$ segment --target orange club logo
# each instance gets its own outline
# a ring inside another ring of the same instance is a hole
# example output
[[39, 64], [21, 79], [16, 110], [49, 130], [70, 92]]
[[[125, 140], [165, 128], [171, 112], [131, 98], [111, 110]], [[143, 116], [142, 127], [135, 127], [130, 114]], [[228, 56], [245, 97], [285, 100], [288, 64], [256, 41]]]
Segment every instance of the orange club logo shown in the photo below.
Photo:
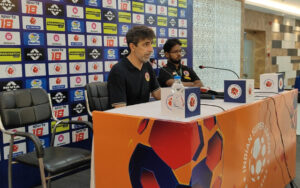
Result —
[[145, 73], [145, 78], [148, 83], [150, 80], [150, 76], [148, 72]]

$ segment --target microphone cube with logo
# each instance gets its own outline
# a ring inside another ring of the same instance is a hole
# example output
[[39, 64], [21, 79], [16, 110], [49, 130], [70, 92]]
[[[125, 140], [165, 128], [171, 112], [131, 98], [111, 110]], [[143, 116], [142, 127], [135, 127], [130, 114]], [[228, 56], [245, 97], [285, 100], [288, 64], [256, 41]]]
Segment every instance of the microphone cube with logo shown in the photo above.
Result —
[[254, 80], [252, 79], [242, 79], [238, 80], [225, 80], [224, 83], [224, 102], [225, 102], [246, 103], [254, 101]]
[[173, 93], [171, 88], [161, 88], [161, 111], [162, 115], [163, 115], [180, 118], [186, 118], [194, 116], [200, 115], [200, 88], [198, 87], [191, 87], [187, 88], [184, 88], [182, 92], [178, 93]]
[[260, 77], [260, 90], [264, 92], [276, 92], [274, 93], [282, 92], [284, 89], [284, 79], [283, 74], [277, 73], [268, 73], [264, 74], [261, 74]]

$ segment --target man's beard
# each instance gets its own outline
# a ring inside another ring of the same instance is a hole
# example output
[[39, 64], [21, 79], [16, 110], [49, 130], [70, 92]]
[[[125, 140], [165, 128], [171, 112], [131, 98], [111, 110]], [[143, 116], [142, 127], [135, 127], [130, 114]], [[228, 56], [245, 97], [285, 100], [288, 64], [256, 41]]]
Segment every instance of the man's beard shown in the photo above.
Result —
[[171, 59], [169, 59], [170, 62], [174, 64], [180, 64], [181, 63], [181, 59], [177, 60]]

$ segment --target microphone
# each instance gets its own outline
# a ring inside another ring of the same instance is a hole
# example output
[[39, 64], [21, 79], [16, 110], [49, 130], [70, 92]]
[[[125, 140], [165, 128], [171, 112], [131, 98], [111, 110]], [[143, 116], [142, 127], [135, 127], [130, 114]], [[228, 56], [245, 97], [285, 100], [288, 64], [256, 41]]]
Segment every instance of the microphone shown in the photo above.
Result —
[[156, 63], [154, 58], [150, 58], [150, 62], [156, 64], [159, 68], [165, 72], [173, 78], [175, 75], [173, 75], [169, 72], [166, 70], [164, 70], [166, 69], [158, 64], [160, 63]]
[[215, 67], [207, 66], [200, 65], [199, 68], [202, 69], [207, 68], [221, 70], [229, 71], [233, 73], [237, 76], [238, 80], [240, 78], [237, 73], [232, 70], [224, 68], [219, 68]]

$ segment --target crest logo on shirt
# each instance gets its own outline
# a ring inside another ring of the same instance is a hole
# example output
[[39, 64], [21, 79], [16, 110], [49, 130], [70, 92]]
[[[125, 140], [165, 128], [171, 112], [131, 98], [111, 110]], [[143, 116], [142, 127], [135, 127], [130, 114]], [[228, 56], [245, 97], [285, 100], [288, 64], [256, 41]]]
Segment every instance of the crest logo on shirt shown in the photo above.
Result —
[[145, 73], [145, 78], [148, 83], [150, 80], [150, 76], [148, 72]]
[[188, 71], [184, 70], [186, 71], [183, 71], [184, 76], [189, 77], [189, 75], [190, 75]]

